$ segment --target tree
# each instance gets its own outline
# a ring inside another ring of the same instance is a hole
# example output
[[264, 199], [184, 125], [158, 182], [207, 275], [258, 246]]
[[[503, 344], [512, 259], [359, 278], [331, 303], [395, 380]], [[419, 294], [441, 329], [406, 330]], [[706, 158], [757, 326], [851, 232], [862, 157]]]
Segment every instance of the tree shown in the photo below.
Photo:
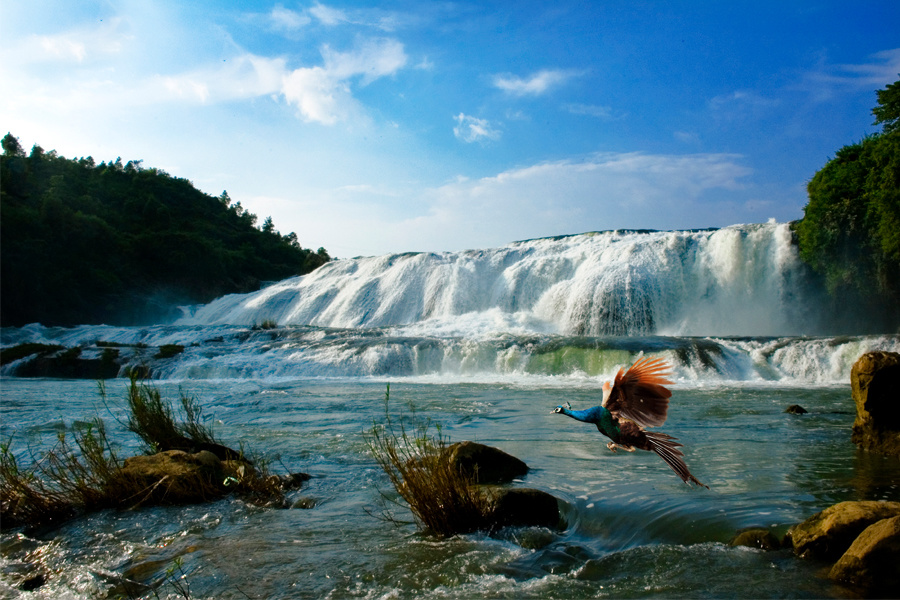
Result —
[[4, 156], [11, 157], [24, 157], [25, 153], [24, 150], [19, 143], [18, 139], [8, 132], [2, 139], [2, 145]]
[[0, 255], [0, 324], [15, 326], [37, 321], [49, 325], [71, 325], [104, 322], [112, 324], [149, 324], [179, 313], [175, 305], [206, 302], [224, 294], [254, 291], [261, 283], [307, 273], [327, 261], [327, 252], [301, 248], [294, 233], [282, 237], [270, 216], [260, 230], [255, 227], [257, 216], [232, 201], [224, 190], [218, 198], [201, 192], [189, 181], [154, 168], [143, 169], [141, 161], [103, 161], [97, 167], [92, 157], [69, 160], [35, 145], [27, 158], [16, 138], [7, 133], [0, 158], [0, 236], [3, 246]]
[[882, 90], [876, 92], [879, 106], [872, 109], [872, 113], [876, 118], [874, 125], [883, 124], [883, 132], [887, 134], [900, 130], [900, 80], [888, 85]]
[[861, 142], [843, 147], [810, 181], [807, 187], [809, 200], [802, 219], [793, 225], [797, 234], [801, 258], [824, 277], [827, 288], [834, 298], [850, 298], [871, 310], [874, 320], [879, 308], [887, 307], [887, 327], [900, 326], [900, 315], [895, 308], [900, 305], [900, 126], [900, 80], [878, 92], [879, 107], [872, 109], [879, 123], [884, 123], [884, 132], [866, 137]]

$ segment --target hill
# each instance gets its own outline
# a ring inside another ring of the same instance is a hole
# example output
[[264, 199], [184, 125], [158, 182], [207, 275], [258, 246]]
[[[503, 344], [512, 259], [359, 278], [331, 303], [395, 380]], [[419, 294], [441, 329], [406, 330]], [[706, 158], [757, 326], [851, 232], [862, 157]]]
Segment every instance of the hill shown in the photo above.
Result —
[[0, 325], [9, 326], [40, 322], [46, 325], [107, 324], [133, 325], [157, 322], [177, 316], [179, 304], [204, 303], [224, 294], [254, 291], [263, 282], [308, 273], [331, 259], [324, 247], [315, 252], [301, 247], [295, 234], [280, 235], [270, 217], [258, 228], [256, 216], [230, 200], [226, 192], [215, 198], [195, 188], [191, 182], [156, 168], [143, 169], [141, 161], [96, 163], [91, 157], [70, 160], [35, 145], [28, 156], [9, 132], [3, 139], [0, 170]]

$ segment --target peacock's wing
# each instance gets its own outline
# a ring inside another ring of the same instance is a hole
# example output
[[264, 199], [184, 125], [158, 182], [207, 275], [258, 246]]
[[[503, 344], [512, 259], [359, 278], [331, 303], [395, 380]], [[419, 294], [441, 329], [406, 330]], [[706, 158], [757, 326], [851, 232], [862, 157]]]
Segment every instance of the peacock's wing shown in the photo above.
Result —
[[624, 417], [644, 427], [654, 427], [662, 425], [666, 420], [669, 400], [672, 391], [663, 386], [674, 383], [667, 378], [670, 374], [670, 366], [663, 359], [643, 357], [635, 362], [627, 371], [620, 369], [614, 380], [614, 384], [608, 396], [603, 402], [603, 406], [617, 417]]

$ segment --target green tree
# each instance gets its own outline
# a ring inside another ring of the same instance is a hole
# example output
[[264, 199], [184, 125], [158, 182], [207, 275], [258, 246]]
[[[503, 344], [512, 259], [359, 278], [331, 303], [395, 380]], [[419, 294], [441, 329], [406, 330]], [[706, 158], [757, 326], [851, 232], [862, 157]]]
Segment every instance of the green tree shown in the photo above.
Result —
[[24, 156], [25, 152], [20, 145], [18, 139], [8, 132], [2, 139], [2, 146], [4, 155], [8, 157]]
[[900, 130], [900, 80], [888, 85], [882, 90], [876, 92], [879, 105], [871, 110], [876, 119], [874, 123], [876, 125], [883, 124], [883, 133], [892, 133]]
[[295, 234], [280, 235], [269, 217], [261, 229], [255, 227], [257, 217], [229, 198], [226, 191], [216, 198], [197, 190], [190, 182], [154, 168], [145, 169], [140, 161], [105, 161], [96, 166], [93, 158], [69, 160], [35, 145], [27, 157], [15, 137], [8, 133], [3, 139], [3, 153], [0, 157], [0, 239], [3, 245], [0, 254], [0, 323], [5, 326], [39, 322], [53, 326], [95, 323], [130, 324], [153, 322], [178, 314], [177, 304], [208, 302], [219, 295], [254, 291], [261, 283], [306, 273], [328, 261], [327, 252], [301, 248]]
[[900, 131], [897, 126], [900, 115], [900, 80], [877, 92], [879, 106], [872, 110], [879, 122], [884, 124], [884, 132], [865, 137], [861, 142], [843, 147], [811, 180], [807, 186], [809, 197], [803, 219], [795, 224], [801, 258], [823, 276], [828, 290], [836, 298], [853, 298], [877, 314], [880, 307], [885, 309], [887, 327], [897, 327], [900, 322], [900, 268]]

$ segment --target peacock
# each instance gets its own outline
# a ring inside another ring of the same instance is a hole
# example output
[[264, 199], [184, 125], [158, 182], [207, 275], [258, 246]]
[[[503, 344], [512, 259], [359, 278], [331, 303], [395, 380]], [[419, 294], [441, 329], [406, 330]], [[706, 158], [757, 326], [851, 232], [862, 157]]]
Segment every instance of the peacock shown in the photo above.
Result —
[[612, 386], [608, 381], [603, 384], [602, 405], [582, 410], [573, 410], [568, 402], [563, 406], [557, 406], [553, 412], [563, 414], [580, 421], [595, 424], [600, 432], [611, 439], [606, 445], [614, 453], [618, 447], [629, 452], [639, 449], [656, 452], [687, 484], [696, 484], [708, 488], [691, 474], [683, 459], [682, 446], [675, 438], [665, 433], [646, 431], [647, 427], [656, 427], [665, 423], [671, 391], [664, 386], [674, 383], [669, 380], [670, 366], [661, 358], [640, 357], [629, 369], [619, 369]]

